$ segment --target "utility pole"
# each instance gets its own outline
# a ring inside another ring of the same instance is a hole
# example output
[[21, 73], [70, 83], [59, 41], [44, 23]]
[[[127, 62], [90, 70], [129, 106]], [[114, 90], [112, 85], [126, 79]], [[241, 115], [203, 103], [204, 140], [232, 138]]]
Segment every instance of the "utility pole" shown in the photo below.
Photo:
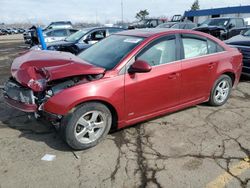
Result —
[[123, 26], [123, 0], [121, 0], [121, 20]]

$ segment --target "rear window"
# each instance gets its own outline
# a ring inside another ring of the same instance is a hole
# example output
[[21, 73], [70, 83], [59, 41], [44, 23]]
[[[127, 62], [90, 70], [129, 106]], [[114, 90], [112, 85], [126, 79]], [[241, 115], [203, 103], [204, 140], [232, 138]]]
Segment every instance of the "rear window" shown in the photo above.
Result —
[[208, 39], [207, 41], [208, 45], [208, 50], [209, 54], [216, 53], [224, 51], [223, 47], [222, 47], [218, 44], [217, 43], [212, 41]]

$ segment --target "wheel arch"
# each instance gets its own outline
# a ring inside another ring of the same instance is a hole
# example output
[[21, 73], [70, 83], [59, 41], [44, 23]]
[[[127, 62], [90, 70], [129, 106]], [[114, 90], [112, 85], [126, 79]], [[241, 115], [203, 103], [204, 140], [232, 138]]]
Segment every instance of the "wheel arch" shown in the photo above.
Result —
[[118, 125], [118, 113], [115, 107], [110, 103], [104, 100], [96, 99], [91, 99], [93, 100], [89, 100], [81, 102], [75, 105], [69, 112], [73, 112], [76, 108], [83, 104], [88, 103], [94, 102], [103, 104], [104, 105], [110, 110], [112, 117], [112, 121], [111, 130], [113, 130], [117, 129]]
[[235, 84], [236, 75], [235, 74], [233, 71], [226, 71], [221, 74], [220, 75], [220, 76], [224, 74], [225, 75], [229, 76], [231, 78], [232, 82], [232, 86], [236, 85]]

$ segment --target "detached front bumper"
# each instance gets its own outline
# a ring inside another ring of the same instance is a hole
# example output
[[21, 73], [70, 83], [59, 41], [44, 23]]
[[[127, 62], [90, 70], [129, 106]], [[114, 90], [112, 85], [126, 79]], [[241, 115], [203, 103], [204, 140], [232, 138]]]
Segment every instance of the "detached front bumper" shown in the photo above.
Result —
[[11, 79], [7, 81], [2, 89], [3, 93], [4, 102], [8, 105], [21, 111], [25, 112], [29, 112], [29, 113], [33, 112], [37, 112], [38, 108], [37, 104], [35, 102], [35, 97], [32, 90], [24, 87], [12, 79]]
[[37, 106], [36, 104], [28, 104], [17, 101], [10, 98], [6, 95], [4, 93], [4, 102], [8, 105], [21, 111], [26, 112], [30, 112], [28, 113], [35, 112], [36, 112], [38, 107]]

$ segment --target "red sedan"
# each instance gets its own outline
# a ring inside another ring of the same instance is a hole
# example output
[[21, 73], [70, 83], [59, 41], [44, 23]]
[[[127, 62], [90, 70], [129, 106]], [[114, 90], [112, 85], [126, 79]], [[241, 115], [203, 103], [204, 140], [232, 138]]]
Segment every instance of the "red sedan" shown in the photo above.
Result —
[[204, 102], [217, 106], [223, 105], [229, 97], [232, 87], [236, 86], [239, 81], [242, 65], [242, 56], [237, 49], [231, 48], [219, 40], [207, 34], [193, 31], [183, 30], [149, 29], [144, 30], [131, 30], [112, 35], [91, 47], [77, 56], [62, 52], [42, 51], [31, 51], [15, 59], [11, 68], [12, 78], [5, 84], [4, 95], [6, 103], [20, 110], [36, 114], [36, 117], [45, 116], [55, 124], [59, 125], [67, 143], [74, 149], [83, 149], [91, 147], [100, 142], [108, 133], [111, 128], [120, 128], [146, 120], [157, 116], [175, 111]]

